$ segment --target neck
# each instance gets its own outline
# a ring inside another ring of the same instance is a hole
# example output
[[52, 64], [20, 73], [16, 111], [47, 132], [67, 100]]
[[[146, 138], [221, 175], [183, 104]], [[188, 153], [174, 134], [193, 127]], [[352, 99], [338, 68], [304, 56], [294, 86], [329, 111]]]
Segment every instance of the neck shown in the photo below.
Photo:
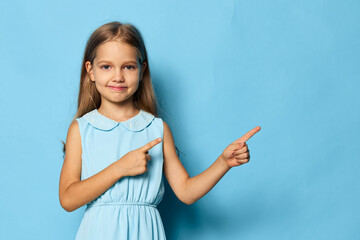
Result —
[[135, 116], [139, 113], [139, 109], [137, 109], [133, 106], [132, 99], [128, 99], [131, 101], [127, 101], [120, 103], [114, 103], [106, 101], [103, 101], [98, 109], [98, 112], [103, 115], [114, 120], [119, 122], [124, 121]]

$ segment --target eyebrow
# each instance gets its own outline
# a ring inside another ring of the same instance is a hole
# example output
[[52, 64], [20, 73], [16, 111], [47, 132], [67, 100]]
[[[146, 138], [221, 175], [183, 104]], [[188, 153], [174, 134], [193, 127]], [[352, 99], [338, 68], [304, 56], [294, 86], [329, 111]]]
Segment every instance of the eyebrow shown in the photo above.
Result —
[[[129, 61], [125, 61], [124, 64], [128, 63], [132, 63], [137, 64], [137, 62], [132, 60], [127, 60]], [[110, 62], [111, 64], [111, 61], [107, 60], [101, 60], [97, 63], [99, 64], [104, 62], [105, 63]]]

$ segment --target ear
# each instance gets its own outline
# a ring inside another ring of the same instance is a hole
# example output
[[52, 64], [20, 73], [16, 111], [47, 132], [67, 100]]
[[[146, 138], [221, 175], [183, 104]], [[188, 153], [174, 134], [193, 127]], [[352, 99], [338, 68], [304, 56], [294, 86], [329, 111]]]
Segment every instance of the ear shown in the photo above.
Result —
[[142, 65], [140, 76], [140, 82], [143, 78], [143, 77], [145, 70], [147, 66], [147, 63], [144, 61]]
[[93, 69], [90, 61], [86, 61], [85, 66], [86, 69], [89, 77], [91, 81], [95, 82], [95, 78], [93, 73]]

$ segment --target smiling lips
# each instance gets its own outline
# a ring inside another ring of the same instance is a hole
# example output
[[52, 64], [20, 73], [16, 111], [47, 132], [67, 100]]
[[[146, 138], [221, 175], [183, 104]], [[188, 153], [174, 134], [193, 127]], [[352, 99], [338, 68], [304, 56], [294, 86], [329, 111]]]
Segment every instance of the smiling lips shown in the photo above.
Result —
[[110, 89], [117, 91], [122, 91], [126, 89], [126, 87], [117, 87], [109, 86]]

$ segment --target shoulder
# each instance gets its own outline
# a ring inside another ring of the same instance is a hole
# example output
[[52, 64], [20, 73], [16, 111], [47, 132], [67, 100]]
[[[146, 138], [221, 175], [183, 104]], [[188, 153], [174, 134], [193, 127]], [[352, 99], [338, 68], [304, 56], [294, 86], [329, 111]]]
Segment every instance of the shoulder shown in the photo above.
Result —
[[169, 126], [163, 119], [162, 123], [163, 121], [163, 127], [164, 135], [167, 136], [172, 136], [172, 134]]
[[163, 120], [162, 119], [164, 130], [165, 132], [165, 130], [170, 131], [169, 125]]
[[67, 139], [66, 143], [70, 142], [70, 144], [75, 143], [75, 144], [80, 142], [81, 140], [79, 126], [78, 121], [74, 119], [71, 123], [68, 129], [67, 138]]
[[70, 124], [68, 129], [68, 133], [72, 133], [78, 131], [79, 131], [79, 124], [77, 120], [78, 119], [74, 119]]

